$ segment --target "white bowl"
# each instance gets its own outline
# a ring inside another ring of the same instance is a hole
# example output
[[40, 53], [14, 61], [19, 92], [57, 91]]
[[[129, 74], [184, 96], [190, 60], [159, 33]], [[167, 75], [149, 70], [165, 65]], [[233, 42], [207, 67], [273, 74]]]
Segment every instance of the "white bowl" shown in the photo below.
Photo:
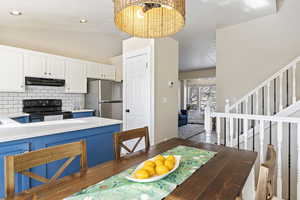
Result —
[[[163, 175], [158, 176], [154, 176], [147, 179], [137, 179], [133, 177], [133, 173], [134, 175], [136, 171], [142, 168], [143, 168], [144, 164], [147, 160], [138, 165], [136, 169], [132, 172], [130, 176], [126, 176], [126, 179], [136, 182], [144, 183], [148, 182], [152, 182], [157, 181], [167, 176], [176, 170], [179, 166], [181, 158], [181, 156], [174, 155], [176, 161], [175, 165], [173, 169], [167, 173]], [[147, 159], [153, 161], [154, 161], [155, 158], [150, 158], [152, 159]], [[165, 157], [169, 156], [167, 155], [168, 156], [163, 156]]]

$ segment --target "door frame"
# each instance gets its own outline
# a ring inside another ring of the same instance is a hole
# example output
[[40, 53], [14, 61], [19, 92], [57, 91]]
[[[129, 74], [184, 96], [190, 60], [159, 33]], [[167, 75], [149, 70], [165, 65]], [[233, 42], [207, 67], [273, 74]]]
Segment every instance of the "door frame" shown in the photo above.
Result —
[[150, 99], [149, 100], [148, 110], [150, 111], [148, 117], [149, 130], [150, 140], [150, 144], [153, 145], [154, 143], [154, 92], [153, 94], [154, 89], [153, 78], [155, 77], [151, 76], [154, 74], [151, 60], [152, 56], [151, 55], [151, 46], [148, 46], [148, 47], [141, 49], [128, 52], [123, 55], [123, 130], [127, 130], [127, 117], [126, 113], [127, 97], [126, 89], [127, 85], [126, 68], [126, 61], [128, 60], [126, 59], [146, 54], [145, 55], [147, 56], [147, 60], [148, 70], [147, 69], [148, 75], [148, 95]]

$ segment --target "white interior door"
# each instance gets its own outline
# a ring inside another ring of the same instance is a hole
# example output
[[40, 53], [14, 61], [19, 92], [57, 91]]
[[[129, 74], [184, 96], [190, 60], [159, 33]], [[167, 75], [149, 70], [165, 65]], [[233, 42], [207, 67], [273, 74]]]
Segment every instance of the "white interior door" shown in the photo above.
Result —
[[[147, 52], [142, 54], [125, 58], [124, 85], [124, 129], [129, 130], [137, 128], [141, 128], [146, 126], [150, 126], [150, 80], [149, 78], [150, 74], [148, 66], [148, 56]], [[144, 148], [144, 141], [141, 141], [140, 145], [138, 146], [137, 150]], [[135, 141], [130, 141], [126, 144], [132, 147], [135, 143]]]

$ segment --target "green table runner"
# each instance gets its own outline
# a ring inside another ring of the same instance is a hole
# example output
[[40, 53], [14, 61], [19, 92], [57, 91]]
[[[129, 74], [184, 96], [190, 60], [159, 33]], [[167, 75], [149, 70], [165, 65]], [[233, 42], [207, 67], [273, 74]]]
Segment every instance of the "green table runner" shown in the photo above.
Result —
[[178, 146], [162, 154], [163, 155], [178, 155], [182, 156], [180, 165], [175, 171], [165, 178], [155, 182], [147, 183], [137, 183], [128, 180], [124, 177], [131, 173], [135, 170], [136, 166], [130, 168], [120, 173], [100, 182], [85, 189], [65, 199], [66, 200], [161, 200], [172, 192], [177, 186], [185, 181], [189, 177], [198, 169], [213, 157], [215, 156], [216, 152], [212, 152], [191, 147], [183, 146]]

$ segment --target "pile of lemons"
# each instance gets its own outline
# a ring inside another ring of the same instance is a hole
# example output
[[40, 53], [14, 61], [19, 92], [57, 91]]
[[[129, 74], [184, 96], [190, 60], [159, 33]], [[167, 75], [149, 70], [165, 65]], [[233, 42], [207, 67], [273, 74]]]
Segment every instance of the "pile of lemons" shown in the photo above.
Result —
[[167, 173], [173, 169], [175, 165], [176, 160], [174, 156], [172, 155], [165, 157], [161, 155], [159, 155], [154, 158], [154, 161], [150, 160], [144, 162], [143, 168], [140, 169], [135, 172], [134, 177], [138, 179], [145, 179], [158, 175], [163, 175]]

